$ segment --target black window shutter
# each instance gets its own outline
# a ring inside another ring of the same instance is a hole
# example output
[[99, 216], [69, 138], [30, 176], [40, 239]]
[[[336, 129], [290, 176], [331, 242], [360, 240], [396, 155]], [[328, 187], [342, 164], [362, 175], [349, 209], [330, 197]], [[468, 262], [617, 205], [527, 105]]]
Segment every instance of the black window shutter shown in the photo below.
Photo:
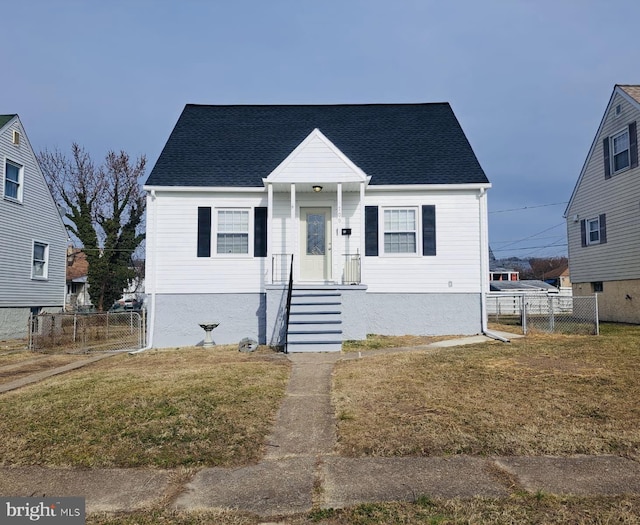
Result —
[[606, 220], [606, 214], [603, 214], [599, 215], [599, 226], [600, 230], [599, 234], [600, 240], [599, 239], [600, 244], [603, 244], [607, 242]]
[[434, 205], [422, 205], [422, 224], [423, 246], [423, 256], [431, 256], [436, 255], [436, 211]]
[[581, 244], [582, 248], [587, 246], [586, 227], [586, 221], [587, 220], [583, 219], [580, 221], [581, 233]]
[[637, 134], [637, 130], [636, 121], [629, 123], [629, 138], [630, 164], [630, 168], [634, 168], [638, 166], [638, 153]]
[[210, 257], [211, 253], [211, 207], [198, 207], [198, 220], [197, 243], [197, 257]]
[[365, 206], [365, 256], [378, 256], [378, 206]]
[[611, 167], [610, 162], [609, 143], [609, 139], [608, 137], [603, 140], [604, 170], [605, 168], [605, 179], [611, 178]]
[[267, 257], [267, 207], [256, 207], [254, 210], [254, 257]]

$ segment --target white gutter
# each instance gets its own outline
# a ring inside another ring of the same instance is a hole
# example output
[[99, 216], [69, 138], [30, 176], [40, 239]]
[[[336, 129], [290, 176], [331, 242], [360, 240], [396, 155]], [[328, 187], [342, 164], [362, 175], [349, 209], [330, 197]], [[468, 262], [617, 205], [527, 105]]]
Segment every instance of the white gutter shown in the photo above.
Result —
[[142, 187], [146, 191], [151, 192], [153, 196], [157, 190], [158, 191], [169, 193], [173, 192], [192, 193], [215, 192], [246, 193], [267, 192], [267, 187], [239, 187], [195, 186], [148, 186], [146, 185]]
[[157, 249], [156, 243], [157, 237], [157, 211], [156, 192], [154, 188], [150, 191], [152, 206], [153, 204], [153, 238], [152, 247], [154, 252], [152, 260], [152, 269], [151, 273], [153, 277], [152, 280], [151, 305], [151, 315], [149, 320], [148, 318], [148, 328], [149, 326], [147, 344], [144, 348], [129, 352], [130, 355], [132, 355], [140, 353], [150, 349], [153, 347], [153, 337], [155, 324], [156, 310], [156, 294], [157, 282], [156, 271]]
[[488, 224], [486, 188], [482, 186], [479, 190], [479, 216], [480, 238], [480, 254], [481, 258], [480, 263], [481, 302], [481, 325], [483, 335], [487, 330], [487, 316], [486, 297], [489, 271], [488, 264]]
[[427, 191], [449, 191], [472, 190], [480, 190], [481, 195], [488, 189], [493, 186], [489, 183], [469, 183], [467, 184], [422, 184], [388, 185], [381, 185], [369, 184], [367, 187], [367, 191], [418, 191], [422, 190]]

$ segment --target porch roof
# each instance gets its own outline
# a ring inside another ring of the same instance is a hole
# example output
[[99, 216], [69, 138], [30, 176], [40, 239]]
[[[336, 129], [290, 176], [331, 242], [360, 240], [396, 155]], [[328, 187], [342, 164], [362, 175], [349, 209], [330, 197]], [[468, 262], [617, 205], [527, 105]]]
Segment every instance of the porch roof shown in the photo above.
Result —
[[412, 104], [217, 106], [187, 104], [184, 109], [146, 183], [150, 186], [233, 187], [262, 187], [264, 180], [316, 127], [359, 168], [371, 179], [369, 185], [460, 184], [489, 183], [449, 104], [445, 103]]

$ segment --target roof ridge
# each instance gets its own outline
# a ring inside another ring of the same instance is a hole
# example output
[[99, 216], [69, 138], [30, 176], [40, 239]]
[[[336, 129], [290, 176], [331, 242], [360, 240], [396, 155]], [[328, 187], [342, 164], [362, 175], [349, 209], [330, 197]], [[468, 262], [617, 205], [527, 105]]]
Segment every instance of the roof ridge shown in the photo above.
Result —
[[280, 108], [287, 107], [293, 107], [297, 108], [306, 107], [351, 107], [394, 106], [418, 106], [441, 105], [450, 105], [450, 103], [446, 101], [439, 102], [427, 102], [405, 103], [332, 103], [310, 104], [212, 104], [190, 103], [186, 103], [185, 106], [205, 107], [219, 107], [223, 108], [244, 107], [248, 108], [253, 107], [276, 107]]

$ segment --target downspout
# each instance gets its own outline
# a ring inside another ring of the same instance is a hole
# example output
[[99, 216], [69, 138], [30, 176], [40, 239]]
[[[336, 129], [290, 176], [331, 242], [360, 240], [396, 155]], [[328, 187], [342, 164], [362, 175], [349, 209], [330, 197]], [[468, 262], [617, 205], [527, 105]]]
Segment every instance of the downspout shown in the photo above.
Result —
[[152, 259], [152, 265], [151, 274], [153, 277], [152, 281], [151, 304], [151, 314], [148, 320], [148, 335], [147, 344], [144, 348], [129, 352], [129, 355], [137, 354], [145, 351], [153, 347], [153, 337], [155, 324], [156, 310], [156, 289], [157, 285], [156, 272], [157, 246], [156, 247], [157, 233], [157, 214], [156, 191], [155, 189], [150, 192], [153, 211], [153, 239], [152, 246], [154, 253]]
[[488, 337], [504, 342], [509, 342], [509, 340], [495, 333], [488, 331], [487, 320], [488, 316], [486, 302], [486, 295], [488, 292], [488, 283], [489, 269], [488, 264], [489, 260], [488, 247], [488, 222], [487, 203], [486, 188], [479, 189], [479, 212], [480, 234], [480, 249], [481, 259], [480, 263], [481, 295], [481, 326], [482, 334]]

